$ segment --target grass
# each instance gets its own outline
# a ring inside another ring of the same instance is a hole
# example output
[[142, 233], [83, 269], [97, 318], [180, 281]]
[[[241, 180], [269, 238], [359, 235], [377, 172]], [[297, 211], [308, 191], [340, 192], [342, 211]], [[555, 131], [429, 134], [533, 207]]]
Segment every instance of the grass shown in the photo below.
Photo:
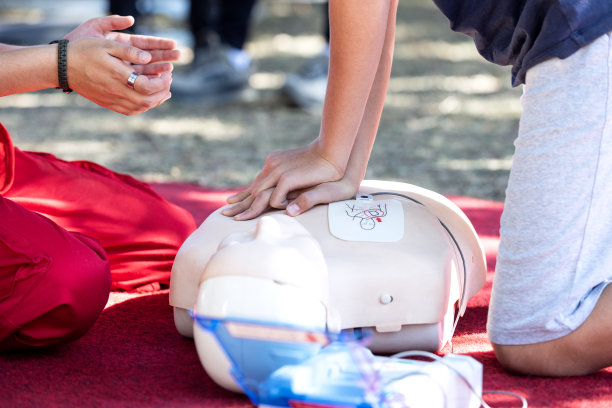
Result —
[[[174, 99], [155, 109], [139, 116], [125, 117], [99, 107], [77, 95], [64, 95], [56, 91], [46, 91], [0, 98], [0, 119], [12, 134], [16, 145], [22, 149], [48, 151], [68, 160], [79, 159], [90, 160], [149, 181], [185, 181], [220, 187], [235, 187], [249, 184], [261, 168], [268, 152], [304, 145], [318, 135], [320, 115], [290, 107], [279, 92], [285, 73], [295, 70], [323, 46], [321, 6], [262, 0], [256, 11], [247, 48], [256, 62], [257, 71], [251, 80], [256, 92], [251, 99], [234, 104], [214, 105], [200, 101], [182, 101]], [[463, 35], [451, 32], [447, 21], [429, 0], [400, 2], [397, 25], [396, 50], [389, 92], [376, 143], [371, 158], [367, 178], [397, 180], [419, 185], [444, 194], [465, 195], [494, 200], [503, 200], [513, 149], [512, 143], [518, 127], [520, 89], [511, 89], [509, 69], [488, 64], [478, 55], [471, 40]]]

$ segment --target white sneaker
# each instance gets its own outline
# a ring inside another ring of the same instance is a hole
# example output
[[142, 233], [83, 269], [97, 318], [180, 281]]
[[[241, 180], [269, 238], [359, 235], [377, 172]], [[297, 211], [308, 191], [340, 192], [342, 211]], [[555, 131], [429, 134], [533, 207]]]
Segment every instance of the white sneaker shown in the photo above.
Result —
[[187, 71], [174, 73], [171, 91], [178, 97], [196, 97], [201, 99], [214, 101], [219, 100], [226, 100], [233, 95], [237, 94], [249, 87], [249, 78], [252, 72], [252, 65], [249, 56], [244, 54], [237, 65], [236, 51], [245, 52], [224, 46], [219, 46], [206, 49], [196, 50], [194, 60]]
[[325, 98], [329, 68], [329, 57], [325, 52], [319, 55], [310, 59], [295, 73], [291, 73], [287, 75], [285, 83], [282, 89], [283, 93], [296, 105], [305, 109], [313, 109], [322, 107]]

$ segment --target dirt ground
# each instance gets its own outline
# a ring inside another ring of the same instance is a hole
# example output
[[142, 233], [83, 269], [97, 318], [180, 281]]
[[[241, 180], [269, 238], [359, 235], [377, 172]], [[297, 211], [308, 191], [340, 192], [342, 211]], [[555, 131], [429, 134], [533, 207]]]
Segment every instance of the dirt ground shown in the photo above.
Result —
[[[54, 90], [0, 98], [0, 120], [10, 131], [17, 146], [25, 150], [47, 151], [69, 160], [80, 159], [90, 160], [149, 181], [183, 181], [218, 187], [246, 186], [260, 170], [268, 153], [305, 144], [318, 134], [320, 114], [291, 107], [280, 93], [285, 74], [295, 70], [321, 48], [321, 5], [298, 4], [277, 0], [261, 0], [254, 14], [248, 49], [254, 58], [257, 69], [251, 80], [254, 90], [248, 99], [233, 104], [212, 104], [206, 101], [173, 99], [156, 109], [135, 117], [126, 117], [101, 108], [75, 94], [66, 95]], [[386, 105], [366, 178], [394, 180], [416, 184], [444, 194], [464, 195], [503, 201], [520, 111], [520, 88], [511, 89], [509, 70], [484, 62], [468, 37], [451, 32], [447, 21], [430, 0], [401, 0], [399, 9], [394, 66]]]

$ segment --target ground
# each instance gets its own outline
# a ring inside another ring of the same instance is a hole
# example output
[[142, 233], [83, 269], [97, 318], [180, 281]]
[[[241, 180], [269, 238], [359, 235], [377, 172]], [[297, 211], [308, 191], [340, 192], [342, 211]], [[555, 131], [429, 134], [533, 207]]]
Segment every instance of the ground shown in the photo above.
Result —
[[[247, 46], [256, 63], [256, 72], [251, 79], [255, 92], [243, 101], [229, 104], [213, 104], [202, 101], [173, 99], [156, 109], [141, 115], [128, 117], [103, 109], [75, 94], [67, 95], [55, 90], [0, 98], [0, 120], [9, 130], [20, 149], [48, 151], [68, 160], [79, 159], [90, 160], [149, 181], [183, 181], [218, 187], [235, 187], [249, 184], [261, 168], [268, 153], [305, 144], [312, 140], [319, 131], [320, 114], [292, 108], [282, 96], [280, 90], [285, 74], [295, 70], [321, 48], [321, 5], [274, 0], [261, 0], [254, 13], [250, 39]], [[386, 105], [366, 178], [395, 180], [415, 184], [445, 194], [464, 195], [503, 201], [520, 111], [520, 88], [511, 88], [509, 68], [486, 63], [478, 54], [469, 38], [451, 31], [448, 22], [429, 0], [400, 1], [394, 65]], [[23, 4], [46, 3], [9, 1], [0, 10], [0, 23], [18, 23], [32, 18], [32, 10], [25, 10]], [[175, 19], [170, 25], [182, 24]]]

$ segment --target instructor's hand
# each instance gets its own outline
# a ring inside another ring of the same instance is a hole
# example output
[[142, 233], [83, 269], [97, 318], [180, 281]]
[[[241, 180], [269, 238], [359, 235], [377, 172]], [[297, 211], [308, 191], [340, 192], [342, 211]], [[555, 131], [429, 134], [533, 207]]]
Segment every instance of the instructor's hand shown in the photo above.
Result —
[[[171, 73], [173, 69], [172, 62], [181, 57], [174, 40], [163, 38], [114, 32], [132, 26], [134, 22], [133, 16], [112, 16], [90, 19], [65, 36], [70, 41], [69, 45], [68, 68], [69, 86], [78, 93], [100, 105], [126, 115], [138, 114], [157, 106], [170, 98]], [[133, 89], [127, 86], [127, 80], [133, 71], [141, 75], [136, 79]]]
[[[75, 91], [99, 105], [126, 115], [132, 115], [144, 112], [161, 104], [170, 97], [171, 71], [158, 72], [155, 68], [148, 69], [156, 65], [148, 65], [153, 57], [151, 53], [132, 46], [109, 40], [92, 38], [85, 38], [68, 43], [67, 73], [69, 86]], [[135, 82], [133, 89], [127, 86], [127, 80], [133, 71], [140, 73]]]
[[[176, 42], [170, 39], [151, 36], [138, 35], [116, 32], [113, 30], [123, 30], [130, 27], [134, 24], [134, 18], [130, 16], [123, 16], [113, 15], [99, 18], [90, 19], [65, 36], [66, 39], [73, 41], [84, 38], [100, 38], [115, 41], [147, 51], [151, 54], [151, 58], [147, 64], [156, 64], [155, 70], [159, 71], [159, 73], [172, 70], [172, 65], [167, 61], [176, 61], [180, 57], [180, 53], [176, 48]], [[151, 69], [148, 75], [153, 73]], [[162, 64], [157, 64], [161, 62], [167, 62]]]

